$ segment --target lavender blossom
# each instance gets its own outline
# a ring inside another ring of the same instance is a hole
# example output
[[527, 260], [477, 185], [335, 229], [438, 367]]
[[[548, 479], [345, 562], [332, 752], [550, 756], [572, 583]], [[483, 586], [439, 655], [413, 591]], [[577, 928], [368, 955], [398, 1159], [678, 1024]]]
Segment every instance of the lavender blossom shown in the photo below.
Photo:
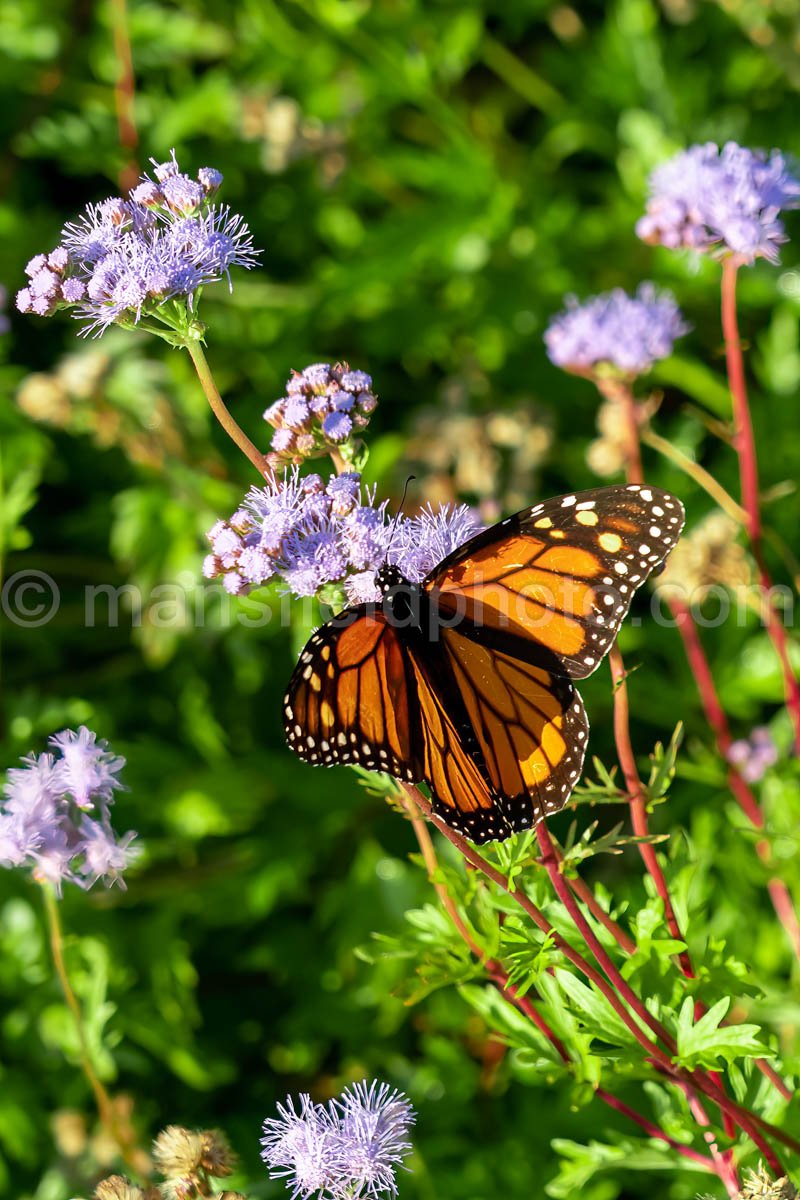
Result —
[[208, 535], [212, 551], [203, 564], [207, 578], [222, 577], [225, 588], [233, 594], [243, 594], [252, 587], [277, 577], [297, 596], [320, 595], [324, 589], [339, 589], [328, 601], [377, 602], [382, 596], [375, 584], [375, 572], [387, 562], [397, 565], [408, 579], [418, 583], [438, 562], [482, 528], [468, 508], [444, 506], [438, 512], [429, 507], [415, 517], [401, 517], [392, 532], [384, 503], [375, 503], [375, 493], [364, 489], [356, 472], [330, 477], [326, 484], [318, 475], [301, 476], [295, 466], [280, 477], [273, 476], [264, 488], [253, 488], [230, 520], [217, 522]]
[[436, 511], [429, 503], [414, 517], [402, 519], [398, 524], [387, 560], [397, 566], [406, 578], [413, 582], [419, 582], [450, 554], [483, 529], [474, 511], [465, 505], [443, 505]]
[[213, 553], [205, 562], [204, 571], [209, 578], [221, 574], [227, 589], [237, 595], [278, 575], [298, 597], [316, 595], [325, 585], [342, 584], [351, 570], [362, 570], [383, 561], [388, 530], [384, 505], [375, 506], [373, 493], [363, 495], [358, 474], [331, 477], [326, 485], [318, 474], [301, 477], [295, 467], [280, 477], [273, 476], [264, 488], [251, 488], [240, 509], [228, 522], [218, 522], [208, 534]]
[[382, 1196], [397, 1196], [396, 1169], [411, 1150], [408, 1134], [415, 1118], [412, 1106], [403, 1094], [383, 1083], [364, 1081], [344, 1091], [341, 1097], [325, 1106], [313, 1103], [308, 1095], [300, 1096], [299, 1113], [290, 1097], [285, 1106], [278, 1105], [279, 1117], [265, 1120], [262, 1155], [272, 1178], [283, 1178], [294, 1200], [316, 1196], [323, 1200], [342, 1200], [346, 1197], [378, 1200]]
[[747, 783], [755, 783], [761, 780], [767, 770], [778, 761], [778, 750], [767, 727], [755, 727], [747, 738], [734, 741], [729, 748], [727, 754], [728, 761], [735, 766], [742, 777]]
[[689, 329], [672, 294], [649, 283], [642, 283], [633, 297], [618, 289], [595, 296], [582, 303], [573, 297], [568, 297], [566, 310], [552, 320], [544, 336], [549, 358], [557, 365], [573, 372], [590, 372], [600, 365], [609, 365], [631, 376], [650, 370], [655, 362], [671, 355], [674, 341]]
[[[126, 198], [113, 197], [99, 204], [90, 204], [80, 218], [64, 227], [61, 244], [48, 255], [38, 255], [25, 267], [30, 283], [17, 294], [18, 310], [48, 316], [65, 307], [86, 323], [81, 332], [101, 334], [112, 324], [134, 326], [145, 317], [153, 318], [171, 330], [160, 334], [175, 344], [184, 344], [191, 327], [197, 337], [196, 304], [201, 288], [225, 277], [231, 285], [230, 270], [233, 266], [254, 267], [259, 252], [254, 249], [251, 234], [242, 217], [208, 202], [223, 180], [214, 168], [202, 168], [195, 180], [180, 171], [174, 152], [166, 163], [154, 163], [155, 181], [145, 176]], [[183, 300], [183, 305], [168, 312], [162, 307], [167, 300]]]
[[789, 170], [783, 155], [775, 150], [769, 153], [751, 150], [729, 141], [721, 150], [714, 142], [692, 146], [655, 169], [649, 181], [649, 197], [645, 215], [637, 222], [636, 231], [643, 240], [672, 248], [687, 247], [720, 255], [732, 253], [741, 264], [752, 264], [758, 256], [775, 263], [779, 258], [778, 247], [787, 240], [783, 224], [778, 218], [782, 209], [797, 207], [800, 203], [800, 183]]
[[366, 428], [377, 403], [370, 376], [363, 371], [351, 370], [347, 363], [317, 363], [293, 374], [287, 383], [285, 396], [274, 403], [265, 411], [264, 418], [274, 429], [270, 461], [273, 468], [329, 453], [332, 447], [346, 447], [348, 463], [357, 453], [361, 444], [352, 439]]
[[109, 887], [115, 882], [124, 889], [122, 874], [138, 852], [130, 847], [137, 834], [130, 832], [118, 840], [110, 823], [110, 810], [115, 792], [123, 786], [117, 777], [125, 762], [84, 726], [77, 731], [65, 730], [48, 739], [55, 753], [32, 754], [23, 759], [23, 767], [8, 770], [4, 801], [0, 801], [0, 867], [29, 867], [35, 879], [53, 884], [59, 893], [65, 880], [88, 890], [99, 878]]

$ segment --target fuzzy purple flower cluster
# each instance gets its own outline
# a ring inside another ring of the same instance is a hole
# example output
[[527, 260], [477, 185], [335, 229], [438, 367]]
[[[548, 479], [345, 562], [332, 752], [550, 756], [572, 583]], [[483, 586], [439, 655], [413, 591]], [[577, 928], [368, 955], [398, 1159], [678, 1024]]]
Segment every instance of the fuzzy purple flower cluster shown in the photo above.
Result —
[[729, 142], [721, 149], [714, 143], [693, 146], [656, 168], [649, 181], [649, 197], [645, 215], [637, 222], [636, 231], [643, 240], [672, 248], [687, 247], [702, 251], [733, 254], [742, 263], [750, 264], [760, 256], [777, 263], [779, 245], [787, 240], [783, 224], [778, 218], [782, 209], [797, 207], [800, 202], [800, 182], [790, 172], [784, 157], [778, 150], [767, 154]]
[[61, 243], [52, 253], [36, 255], [27, 265], [28, 285], [17, 294], [16, 303], [20, 312], [48, 316], [65, 307], [73, 309], [73, 315], [88, 322], [81, 332], [102, 334], [111, 324], [135, 325], [146, 315], [159, 316], [159, 309], [167, 300], [184, 297], [191, 307], [201, 287], [229, 276], [231, 266], [253, 267], [257, 257], [249, 230], [242, 217], [210, 202], [223, 180], [219, 171], [203, 167], [194, 179], [180, 171], [174, 152], [168, 162], [154, 164], [154, 181], [145, 176], [126, 198], [114, 197], [88, 207], [82, 217], [64, 227]]
[[655, 362], [672, 354], [674, 340], [689, 331], [671, 292], [657, 289], [652, 283], [642, 283], [632, 297], [619, 288], [593, 297], [582, 303], [573, 297], [567, 297], [566, 310], [553, 319], [544, 335], [548, 356], [558, 366], [571, 371], [588, 372], [600, 364], [608, 364], [627, 374], [638, 374], [650, 369]]
[[26, 756], [22, 767], [9, 770], [0, 809], [0, 867], [31, 867], [34, 878], [54, 884], [60, 895], [63, 882], [72, 882], [86, 890], [101, 878], [108, 887], [115, 882], [124, 888], [122, 873], [136, 855], [130, 844], [137, 835], [131, 831], [118, 840], [110, 823], [110, 808], [116, 791], [123, 786], [117, 777], [126, 760], [111, 753], [105, 741], [98, 741], [95, 733], [83, 726], [76, 732], [67, 729], [48, 739], [55, 752]]
[[735, 766], [746, 783], [755, 783], [761, 780], [767, 770], [778, 762], [778, 751], [769, 730], [765, 727], [755, 727], [747, 738], [734, 741], [730, 746], [727, 753], [728, 761]]
[[372, 390], [372, 378], [363, 371], [353, 370], [345, 363], [317, 363], [293, 374], [286, 386], [286, 395], [270, 406], [264, 413], [264, 419], [275, 428], [271, 443], [273, 452], [269, 459], [274, 467], [321, 455], [346, 442], [356, 433], [364, 430], [377, 405], [377, 399]]
[[313, 1103], [307, 1094], [301, 1095], [298, 1111], [291, 1098], [278, 1107], [279, 1117], [265, 1120], [262, 1156], [273, 1178], [283, 1178], [294, 1200], [307, 1200], [315, 1195], [322, 1200], [374, 1198], [397, 1195], [396, 1170], [411, 1149], [408, 1135], [415, 1118], [412, 1107], [404, 1094], [376, 1081], [369, 1085], [364, 1081], [345, 1090], [341, 1097], [325, 1106]]
[[427, 508], [415, 517], [400, 517], [392, 531], [384, 503], [375, 505], [375, 495], [363, 489], [360, 475], [354, 472], [331, 476], [326, 484], [318, 474], [301, 476], [295, 467], [278, 476], [271, 477], [264, 488], [251, 488], [242, 505], [229, 520], [217, 522], [208, 534], [212, 551], [203, 564], [206, 578], [221, 576], [228, 592], [241, 595], [254, 586], [279, 577], [296, 596], [313, 596], [329, 585], [342, 585], [345, 595], [353, 604], [380, 600], [380, 593], [375, 584], [375, 572], [387, 561], [396, 565], [411, 582], [419, 581], [443, 558], [482, 528], [467, 506]]

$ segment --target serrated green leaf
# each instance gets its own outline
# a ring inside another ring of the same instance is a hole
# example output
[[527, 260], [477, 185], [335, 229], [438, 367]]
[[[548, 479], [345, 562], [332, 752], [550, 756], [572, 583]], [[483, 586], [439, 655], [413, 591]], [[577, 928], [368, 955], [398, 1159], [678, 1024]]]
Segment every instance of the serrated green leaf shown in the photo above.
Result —
[[690, 1067], [700, 1065], [714, 1068], [720, 1058], [730, 1062], [738, 1058], [757, 1057], [772, 1057], [772, 1051], [756, 1036], [761, 1032], [759, 1026], [752, 1024], [744, 1024], [725, 1026], [721, 1024], [730, 1008], [730, 998], [723, 997], [695, 1022], [694, 1015], [695, 1002], [692, 997], [686, 997], [679, 1012], [677, 1027], [677, 1054], [674, 1061]]

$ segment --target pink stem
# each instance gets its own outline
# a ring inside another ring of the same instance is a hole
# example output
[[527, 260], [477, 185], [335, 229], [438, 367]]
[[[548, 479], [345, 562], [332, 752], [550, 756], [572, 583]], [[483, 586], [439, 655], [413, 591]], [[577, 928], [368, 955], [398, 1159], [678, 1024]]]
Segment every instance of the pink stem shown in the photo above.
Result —
[[[472, 938], [446, 886], [436, 880], [438, 862], [428, 829], [408, 791], [404, 791], [404, 804], [409, 815], [430, 880], [455, 927], [473, 955], [480, 961], [484, 961], [488, 975], [501, 993], [509, 998], [515, 1005], [536, 1027], [554, 1048], [566, 1066], [572, 1067], [572, 1061], [565, 1046], [528, 995], [521, 995], [500, 963], [495, 960], [485, 960], [482, 951]], [[605, 1089], [597, 1088], [595, 1094], [610, 1107], [624, 1115], [641, 1127], [649, 1136], [662, 1140], [678, 1153], [710, 1171], [718, 1173], [727, 1186], [726, 1180], [715, 1161], [704, 1156], [685, 1144], [676, 1141], [642, 1115]]]
[[747, 515], [747, 528], [751, 542], [757, 545], [761, 536], [761, 526], [758, 471], [755, 443], [747, 392], [737, 315], [736, 288], [738, 265], [736, 259], [731, 256], [724, 261], [722, 269], [721, 294], [721, 316], [729, 383], [732, 398], [735, 428], [734, 441], [739, 460], [742, 503]]
[[[696, 682], [706, 718], [714, 734], [720, 755], [725, 761], [732, 741], [725, 713], [719, 700], [711, 671], [690, 608], [678, 598], [669, 598], [668, 603], [683, 642], [689, 664]], [[640, 797], [638, 802], [631, 801], [633, 832], [647, 833], [647, 816], [642, 789], [630, 744], [627, 693], [626, 685], [625, 694], [618, 699], [615, 688], [614, 715], [618, 753], [629, 793]], [[767, 886], [775, 910], [797, 957], [800, 958], [800, 927], [788, 887], [782, 880], [774, 878]], [[756, 828], [763, 828], [764, 819], [755, 796], [733, 764], [728, 763], [728, 784], [742, 810]], [[655, 864], [655, 873], [645, 857], [645, 863], [665, 904], [665, 915], [674, 917], [666, 883], [654, 852], [650, 858]], [[756, 1065], [786, 1100], [792, 1099], [793, 1093], [766, 1060], [758, 1059]], [[625, 407], [629, 426], [629, 438], [639, 446], [639, 430], [632, 389], [627, 387], [629, 402]], [[641, 456], [629, 456], [628, 482], [641, 482]], [[609, 657], [613, 679], [624, 678], [624, 666], [615, 646]], [[771, 853], [768, 842], [761, 840], [757, 845], [757, 853], [767, 863]], [[681, 957], [681, 967], [688, 978], [694, 974], [688, 954]]]
[[767, 630], [780, 661], [784, 677], [787, 707], [794, 727], [796, 752], [800, 754], [800, 687], [789, 659], [784, 628], [773, 606], [771, 598], [772, 582], [762, 554], [761, 541], [762, 533], [757, 456], [747, 389], [738, 323], [736, 291], [738, 264], [734, 255], [723, 261], [721, 287], [721, 319], [724, 338], [728, 376], [732, 399], [735, 431], [734, 442], [739, 462], [742, 503], [747, 515], [747, 529], [753, 553], [758, 565], [760, 585], [765, 595]]
[[[623, 659], [616, 642], [609, 653], [609, 661], [614, 687], [614, 731], [617, 753], [624, 777], [629, 799], [633, 831], [637, 837], [649, 837], [646, 794], [638, 773], [630, 735], [629, 720], [629, 707], [626, 674]], [[680, 942], [685, 940], [676, 917], [665, 878], [653, 846], [648, 843], [640, 843], [639, 850], [646, 868], [654, 882], [657, 893], [664, 906], [665, 917], [671, 936]], [[678, 956], [682, 972], [688, 978], [694, 978], [695, 974], [687, 951], [682, 951]]]
[[[580, 913], [568, 889], [564, 903], [574, 920], [576, 915], [613, 975], [613, 986], [564, 938], [553, 929], [544, 915], [522, 889], [511, 885], [506, 877], [477, 852], [466, 840], [433, 812], [430, 802], [413, 785], [400, 785], [443, 835], [456, 847], [467, 862], [507, 893], [531, 918], [539, 929], [548, 936], [568, 961], [572, 962], [597, 988], [646, 1052], [655, 1067], [671, 1078], [683, 1080], [688, 1086], [696, 1088], [737, 1121], [740, 1128], [757, 1144], [763, 1140], [758, 1131], [762, 1130], [799, 1155], [800, 1142], [754, 1113], [750, 1112], [724, 1094], [714, 1080], [705, 1072], [699, 1070], [688, 1072], [673, 1064], [668, 1054], [648, 1037], [632, 1013], [649, 1028], [671, 1053], [675, 1052], [675, 1043], [667, 1031], [648, 1011], [610, 961]], [[548, 855], [552, 871], [556, 860]]]
[[621, 408], [626, 430], [625, 458], [627, 479], [629, 483], [644, 484], [644, 478], [636, 401], [630, 382], [616, 378], [604, 378], [592, 375], [598, 389], [606, 399], [615, 403]]
[[120, 186], [124, 191], [135, 187], [139, 177], [139, 168], [136, 161], [136, 154], [139, 140], [135, 117], [135, 79], [130, 38], [127, 0], [111, 0], [110, 10], [114, 49], [118, 65], [118, 76], [114, 91], [120, 145], [126, 153], [127, 160], [120, 173]]
[[[696, 683], [706, 718], [713, 732], [720, 756], [726, 761], [732, 739], [726, 716], [718, 697], [713, 678], [691, 611], [681, 599], [671, 596], [668, 600], [671, 613], [683, 642], [688, 661]], [[775, 911], [785, 931], [796, 956], [800, 959], [800, 926], [788, 886], [781, 880], [773, 877], [767, 886]], [[734, 798], [755, 829], [764, 829], [765, 820], [758, 801], [751, 789], [733, 764], [727, 763], [727, 781]], [[769, 843], [762, 839], [756, 844], [759, 857], [768, 865], [772, 856]], [[780, 1089], [785, 1098], [790, 1099], [792, 1094], [783, 1083]]]
[[740, 1194], [737, 1183], [731, 1191], [730, 1172], [724, 1165], [718, 1165], [717, 1161], [708, 1158], [683, 1143], [678, 1142], [615, 1096], [598, 1087], [595, 1094], [610, 1107], [621, 1113], [637, 1124], [650, 1136], [664, 1141], [676, 1152], [706, 1169], [718, 1174], [730, 1196], [735, 1200]]

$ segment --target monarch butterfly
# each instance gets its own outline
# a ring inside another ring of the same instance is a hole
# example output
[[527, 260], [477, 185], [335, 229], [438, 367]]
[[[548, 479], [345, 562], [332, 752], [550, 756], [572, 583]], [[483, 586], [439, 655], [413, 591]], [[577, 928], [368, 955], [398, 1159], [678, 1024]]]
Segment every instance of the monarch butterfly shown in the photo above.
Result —
[[600, 488], [554, 498], [530, 507], [482, 532], [451, 553], [418, 584], [410, 583], [395, 566], [385, 565], [375, 575], [382, 601], [350, 608], [323, 625], [306, 643], [283, 700], [287, 744], [302, 759], [316, 765], [356, 764], [430, 787], [433, 808], [448, 825], [477, 843], [505, 838], [563, 808], [581, 773], [589, 728], [582, 700], [572, 681], [590, 675], [610, 648], [635, 592], [676, 544], [684, 522], [683, 506], [672, 496], [655, 488], [631, 484]]

